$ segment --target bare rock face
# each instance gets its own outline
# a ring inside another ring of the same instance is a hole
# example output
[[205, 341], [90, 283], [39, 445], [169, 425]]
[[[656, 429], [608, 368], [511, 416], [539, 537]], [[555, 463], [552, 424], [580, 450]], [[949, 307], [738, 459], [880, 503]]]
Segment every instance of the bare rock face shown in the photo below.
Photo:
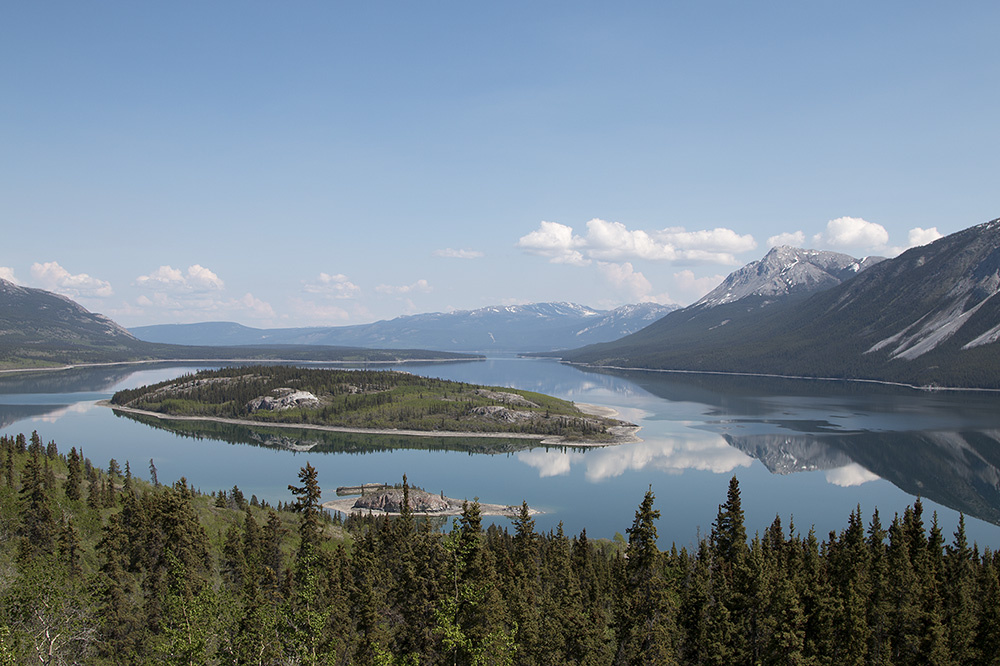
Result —
[[294, 390], [289, 388], [280, 388], [273, 391], [274, 396], [261, 396], [250, 401], [247, 405], [248, 411], [253, 412], [260, 410], [276, 411], [302, 407], [309, 408], [319, 407], [320, 403], [319, 399], [311, 392]]
[[533, 412], [514, 410], [505, 407], [496, 405], [474, 407], [471, 411], [472, 414], [489, 418], [493, 420], [505, 423], [514, 423], [530, 419], [534, 416]]
[[[355, 502], [354, 508], [361, 510], [376, 510], [399, 514], [403, 501], [403, 490], [397, 488], [364, 495]], [[419, 513], [431, 513], [445, 511], [449, 506], [448, 502], [440, 497], [417, 489], [409, 489], [409, 505], [412, 512]]]
[[516, 393], [492, 391], [487, 389], [476, 389], [475, 394], [499, 402], [513, 406], [535, 408], [539, 407], [539, 405], [531, 401]]

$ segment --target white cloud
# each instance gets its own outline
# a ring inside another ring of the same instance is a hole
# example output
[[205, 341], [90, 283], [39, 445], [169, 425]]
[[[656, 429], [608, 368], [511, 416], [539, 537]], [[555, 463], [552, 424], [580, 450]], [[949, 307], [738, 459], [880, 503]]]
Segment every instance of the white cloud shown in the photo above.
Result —
[[461, 249], [445, 248], [433, 251], [434, 256], [447, 258], [470, 259], [480, 258], [485, 256], [483, 252], [470, 249]]
[[696, 250], [700, 252], [728, 254], [745, 252], [757, 248], [757, 243], [750, 234], [741, 235], [728, 228], [719, 228], [689, 232], [680, 227], [663, 229], [655, 234], [659, 241], [679, 248]]
[[847, 217], [841, 217], [828, 221], [825, 232], [813, 236], [813, 242], [818, 246], [824, 246], [847, 249], [858, 249], [872, 251], [885, 251], [887, 247], [889, 236], [885, 228], [876, 223], [869, 222], [861, 218]]
[[14, 275], [14, 271], [12, 268], [0, 266], [0, 278], [15, 284], [20, 284], [20, 282], [16, 279]]
[[631, 263], [627, 262], [621, 264], [605, 262], [598, 262], [598, 268], [608, 281], [617, 288], [625, 290], [636, 300], [644, 300], [652, 291], [652, 284], [641, 272], [635, 271]]
[[917, 227], [910, 230], [908, 234], [908, 248], [925, 245], [943, 237], [938, 231], [936, 227], [932, 227], [928, 229]]
[[542, 221], [538, 229], [520, 238], [516, 246], [532, 254], [546, 257], [553, 263], [564, 263], [576, 265], [584, 265], [590, 262], [575, 248], [584, 244], [584, 240], [578, 236], [574, 236], [572, 228], [568, 226], [552, 222]]
[[30, 269], [33, 279], [45, 289], [75, 298], [83, 297], [98, 298], [106, 298], [112, 296], [114, 292], [109, 282], [92, 277], [85, 273], [73, 275], [56, 262], [49, 262], [45, 263], [34, 263]]
[[346, 299], [353, 298], [359, 295], [361, 291], [360, 287], [350, 281], [346, 275], [340, 274], [332, 275], [325, 273], [320, 273], [317, 281], [305, 284], [304, 288], [305, 292], [325, 295], [329, 297], [340, 299]]
[[755, 249], [756, 243], [751, 235], [741, 235], [730, 229], [720, 228], [687, 232], [683, 227], [673, 227], [655, 231], [631, 230], [619, 222], [610, 222], [596, 218], [587, 222], [587, 236], [576, 235], [570, 226], [542, 221], [538, 229], [520, 238], [515, 246], [534, 254], [546, 257], [553, 263], [588, 264], [591, 260], [618, 261], [629, 259], [639, 259], [655, 261], [690, 261], [734, 265], [739, 263], [733, 255]]
[[135, 282], [136, 286], [144, 288], [174, 292], [198, 292], [221, 291], [225, 287], [223, 281], [212, 271], [200, 265], [196, 264], [188, 267], [186, 274], [180, 270], [167, 265], [162, 266], [148, 275], [139, 276]]
[[802, 248], [806, 242], [805, 234], [801, 231], [790, 232], [782, 233], [772, 236], [767, 239], [767, 246], [772, 248], [779, 246], [790, 246]]
[[595, 218], [587, 223], [588, 232], [585, 240], [588, 255], [595, 258], [613, 260], [627, 257], [652, 260], [674, 260], [678, 257], [674, 247], [655, 241], [647, 232], [640, 230], [630, 231], [623, 224], [616, 222], [608, 222]]
[[275, 317], [275, 313], [273, 307], [268, 303], [254, 296], [249, 292], [235, 302], [236, 306], [255, 318], [262, 319], [270, 319]]
[[390, 285], [379, 285], [375, 288], [378, 293], [396, 295], [414, 293], [427, 293], [433, 290], [426, 279], [420, 279], [414, 283], [407, 285], [396, 286]]
[[716, 275], [701, 277], [696, 277], [692, 270], [686, 269], [673, 274], [675, 285], [677, 291], [684, 294], [684, 299], [693, 302], [697, 300], [709, 292], [717, 286], [725, 279], [725, 275]]
[[849, 487], [858, 486], [881, 478], [856, 463], [852, 463], [842, 467], [829, 470], [825, 472], [825, 477], [828, 482], [835, 485], [843, 487]]

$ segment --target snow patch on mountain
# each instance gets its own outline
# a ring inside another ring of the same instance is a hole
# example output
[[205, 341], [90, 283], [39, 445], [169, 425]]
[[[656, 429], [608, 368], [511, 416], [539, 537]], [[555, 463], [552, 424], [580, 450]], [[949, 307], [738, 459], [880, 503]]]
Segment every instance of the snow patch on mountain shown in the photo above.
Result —
[[868, 257], [860, 260], [841, 253], [796, 248], [788, 246], [779, 246], [771, 249], [761, 260], [749, 264], [731, 274], [715, 289], [698, 301], [691, 307], [713, 307], [741, 300], [751, 296], [762, 297], [779, 297], [794, 294], [815, 292], [833, 287], [882, 260], [882, 257]]

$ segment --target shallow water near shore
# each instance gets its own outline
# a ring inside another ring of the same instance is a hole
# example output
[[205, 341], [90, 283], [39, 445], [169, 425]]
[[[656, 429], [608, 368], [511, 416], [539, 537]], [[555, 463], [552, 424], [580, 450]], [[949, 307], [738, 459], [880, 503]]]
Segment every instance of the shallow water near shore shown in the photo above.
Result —
[[645, 491], [651, 486], [662, 516], [658, 524], [661, 547], [693, 545], [709, 532], [732, 475], [739, 477], [749, 533], [761, 531], [779, 515], [786, 530], [791, 519], [800, 533], [814, 526], [819, 537], [846, 526], [848, 514], [859, 505], [866, 524], [877, 505], [884, 525], [921, 495], [928, 527], [934, 510], [948, 542], [962, 510], [967, 516], [967, 532], [982, 547], [1000, 548], [1000, 396], [978, 393], [928, 393], [893, 387], [835, 382], [589, 370], [547, 360], [505, 357], [476, 362], [408, 364], [397, 368], [414, 373], [479, 384], [513, 387], [615, 409], [623, 419], [639, 424], [641, 442], [591, 449], [498, 443], [488, 454], [489, 442], [365, 435], [339, 437], [217, 429], [169, 430], [122, 417], [96, 403], [120, 389], [152, 383], [216, 364], [122, 366], [0, 376], [0, 433], [37, 432], [46, 441], [55, 440], [63, 453], [74, 445], [96, 464], [106, 467], [108, 460], [129, 461], [134, 475], [148, 478], [151, 458], [163, 483], [185, 476], [190, 484], [206, 492], [234, 487], [268, 502], [291, 500], [287, 487], [307, 461], [317, 468], [325, 499], [333, 499], [335, 487], [366, 482], [399, 482], [405, 472], [410, 482], [430, 492], [500, 504], [519, 504], [523, 500], [545, 513], [535, 516], [537, 530], [551, 530], [562, 520], [567, 533], [609, 538], [628, 529]]

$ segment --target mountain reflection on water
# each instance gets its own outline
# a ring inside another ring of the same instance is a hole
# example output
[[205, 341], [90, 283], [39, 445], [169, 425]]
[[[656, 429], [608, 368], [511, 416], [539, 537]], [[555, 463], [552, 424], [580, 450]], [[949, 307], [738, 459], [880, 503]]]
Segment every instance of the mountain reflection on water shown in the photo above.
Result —
[[854, 485], [881, 477], [911, 494], [925, 497], [951, 508], [1000, 525], [1000, 431], [975, 431], [963, 432], [943, 431], [939, 432], [868, 432], [843, 435], [772, 435], [724, 436], [732, 446], [761, 461], [774, 474], [787, 474], [801, 471], [828, 470], [827, 480], [840, 485]]
[[616, 409], [620, 418], [640, 424], [640, 442], [600, 448], [546, 447], [531, 441], [359, 434], [127, 417], [96, 404], [117, 390], [150, 384], [221, 364], [143, 365], [0, 376], [0, 428], [6, 434], [38, 430], [43, 439], [57, 441], [62, 452], [75, 445], [98, 464], [112, 457], [139, 465], [153, 458], [162, 478], [186, 477], [199, 488], [226, 488], [235, 485], [270, 501], [287, 501], [287, 486], [307, 457], [330, 487], [370, 481], [395, 482], [407, 473], [412, 482], [457, 496], [500, 502], [526, 501], [544, 511], [538, 518], [539, 529], [554, 529], [561, 520], [570, 532], [586, 527], [589, 534], [609, 536], [628, 527], [643, 492], [651, 486], [664, 513], [660, 537], [685, 540], [709, 529], [731, 474], [737, 475], [745, 490], [748, 530], [764, 530], [777, 513], [820, 531], [842, 528], [850, 511], [861, 503], [866, 513], [877, 506], [888, 516], [920, 495], [941, 510], [944, 529], [949, 532], [958, 521], [953, 509], [979, 519], [967, 525], [983, 545], [1000, 546], [1000, 395], [983, 393], [931, 393], [873, 384], [586, 369], [546, 360], [507, 357], [462, 363], [405, 365], [402, 369], [422, 375], [483, 385], [515, 387]]
[[[911, 495], [923, 497], [1000, 526], [1000, 396], [987, 392], [926, 392], [900, 387], [852, 382], [792, 380], [757, 377], [615, 371], [610, 373], [627, 379], [667, 401], [697, 402], [706, 406], [704, 422], [696, 426], [718, 434], [732, 449], [762, 462], [774, 475], [825, 470], [828, 483], [851, 487], [882, 478]], [[685, 467], [715, 469], [728, 472], [740, 463], [720, 464], [728, 458], [712, 443], [679, 448], [675, 442], [663, 442], [643, 463], [639, 455], [630, 456], [630, 468], [646, 463], [669, 470], [684, 449], [704, 458]]]

